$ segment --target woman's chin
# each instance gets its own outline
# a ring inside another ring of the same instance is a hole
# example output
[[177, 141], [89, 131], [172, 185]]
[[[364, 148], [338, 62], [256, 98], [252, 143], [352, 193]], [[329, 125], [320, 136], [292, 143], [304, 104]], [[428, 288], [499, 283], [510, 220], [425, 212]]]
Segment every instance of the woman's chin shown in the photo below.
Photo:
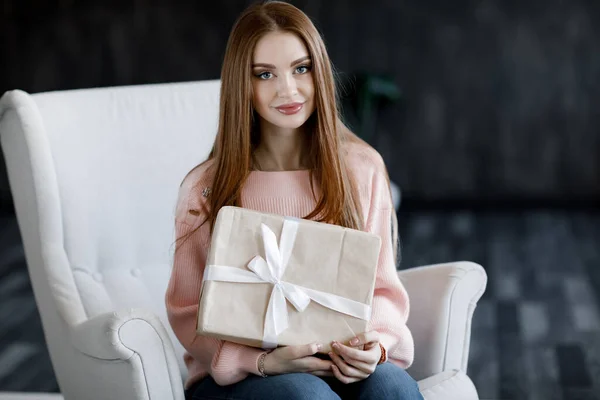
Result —
[[304, 123], [309, 119], [305, 116], [301, 115], [290, 115], [286, 116], [278, 116], [278, 118], [274, 119], [270, 122], [274, 125], [282, 129], [297, 129], [304, 125]]

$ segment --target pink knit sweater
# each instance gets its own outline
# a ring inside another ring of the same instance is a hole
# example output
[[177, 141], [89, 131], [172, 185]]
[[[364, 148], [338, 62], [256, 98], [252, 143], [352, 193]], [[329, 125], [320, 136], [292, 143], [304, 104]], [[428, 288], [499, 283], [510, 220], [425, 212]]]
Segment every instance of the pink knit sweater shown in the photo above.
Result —
[[[228, 385], [242, 380], [250, 374], [258, 374], [257, 362], [262, 350], [221, 340], [197, 335], [195, 331], [200, 291], [210, 238], [208, 223], [204, 225], [175, 251], [172, 273], [165, 298], [169, 321], [177, 337], [186, 350], [184, 357], [189, 373], [185, 386], [189, 388], [194, 382], [210, 374], [219, 385]], [[357, 145], [349, 145], [349, 161], [358, 184], [359, 194], [365, 221], [365, 230], [380, 235], [383, 241], [378, 266], [369, 330], [378, 330], [389, 360], [405, 369], [413, 362], [414, 347], [413, 338], [406, 324], [409, 313], [409, 299], [395, 269], [391, 236], [392, 202], [381, 156], [372, 149]], [[308, 215], [317, 203], [311, 194], [309, 172], [302, 170], [274, 172], [252, 171], [244, 186], [242, 194], [242, 203], [245, 208], [288, 216], [301, 217]], [[180, 189], [175, 220], [177, 238], [184, 235], [199, 225], [204, 220], [203, 206], [210, 187], [209, 161], [191, 171], [184, 180]]]

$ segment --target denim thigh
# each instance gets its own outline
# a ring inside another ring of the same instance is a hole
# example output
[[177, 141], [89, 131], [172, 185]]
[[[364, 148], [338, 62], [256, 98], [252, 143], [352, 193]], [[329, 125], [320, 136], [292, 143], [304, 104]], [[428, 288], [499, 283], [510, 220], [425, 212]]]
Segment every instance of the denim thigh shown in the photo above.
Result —
[[344, 384], [334, 378], [327, 378], [325, 379], [332, 389], [344, 400], [377, 400], [381, 399], [408, 400], [424, 400], [419, 390], [417, 382], [403, 369], [389, 362], [377, 366], [375, 372], [366, 379], [355, 383], [348, 384]]
[[230, 385], [220, 386], [209, 376], [196, 383], [186, 391], [186, 400], [262, 400], [266, 399], [281, 400], [314, 400], [318, 399], [329, 400], [340, 400], [339, 396], [320, 378], [310, 374], [302, 373], [293, 373], [273, 376], [265, 378], [252, 375], [241, 381]]

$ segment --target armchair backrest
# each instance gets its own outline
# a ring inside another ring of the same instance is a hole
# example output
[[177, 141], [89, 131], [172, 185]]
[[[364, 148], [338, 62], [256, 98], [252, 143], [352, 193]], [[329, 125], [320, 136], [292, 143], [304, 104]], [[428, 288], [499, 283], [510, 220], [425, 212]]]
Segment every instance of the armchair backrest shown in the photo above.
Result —
[[0, 102], [0, 132], [16, 210], [19, 220], [31, 278], [51, 353], [53, 346], [67, 345], [58, 338], [65, 332], [64, 325], [76, 324], [103, 312], [138, 307], [152, 311], [161, 319], [171, 336], [183, 372], [182, 349], [169, 327], [164, 306], [164, 296], [170, 275], [174, 240], [174, 215], [179, 185], [187, 172], [208, 157], [217, 129], [220, 81], [149, 85], [52, 92], [32, 95], [19, 91], [7, 92]]

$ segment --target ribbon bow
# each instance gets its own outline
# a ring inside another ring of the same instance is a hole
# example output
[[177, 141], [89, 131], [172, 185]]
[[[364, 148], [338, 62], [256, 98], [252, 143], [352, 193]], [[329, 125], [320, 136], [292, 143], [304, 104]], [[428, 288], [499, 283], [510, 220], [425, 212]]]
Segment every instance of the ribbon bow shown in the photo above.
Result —
[[309, 304], [311, 299], [327, 308], [365, 320], [370, 318], [371, 309], [369, 305], [329, 293], [315, 290], [281, 280], [290, 258], [298, 227], [298, 221], [287, 218], [284, 221], [279, 246], [274, 232], [266, 225], [261, 223], [261, 230], [266, 258], [255, 256], [248, 265], [249, 271], [227, 266], [210, 265], [205, 268], [204, 280], [246, 283], [263, 283], [268, 282], [273, 284], [266, 315], [263, 338], [263, 348], [273, 348], [277, 346], [277, 337], [288, 328], [288, 313], [286, 303], [287, 298], [298, 312], [304, 311]]

